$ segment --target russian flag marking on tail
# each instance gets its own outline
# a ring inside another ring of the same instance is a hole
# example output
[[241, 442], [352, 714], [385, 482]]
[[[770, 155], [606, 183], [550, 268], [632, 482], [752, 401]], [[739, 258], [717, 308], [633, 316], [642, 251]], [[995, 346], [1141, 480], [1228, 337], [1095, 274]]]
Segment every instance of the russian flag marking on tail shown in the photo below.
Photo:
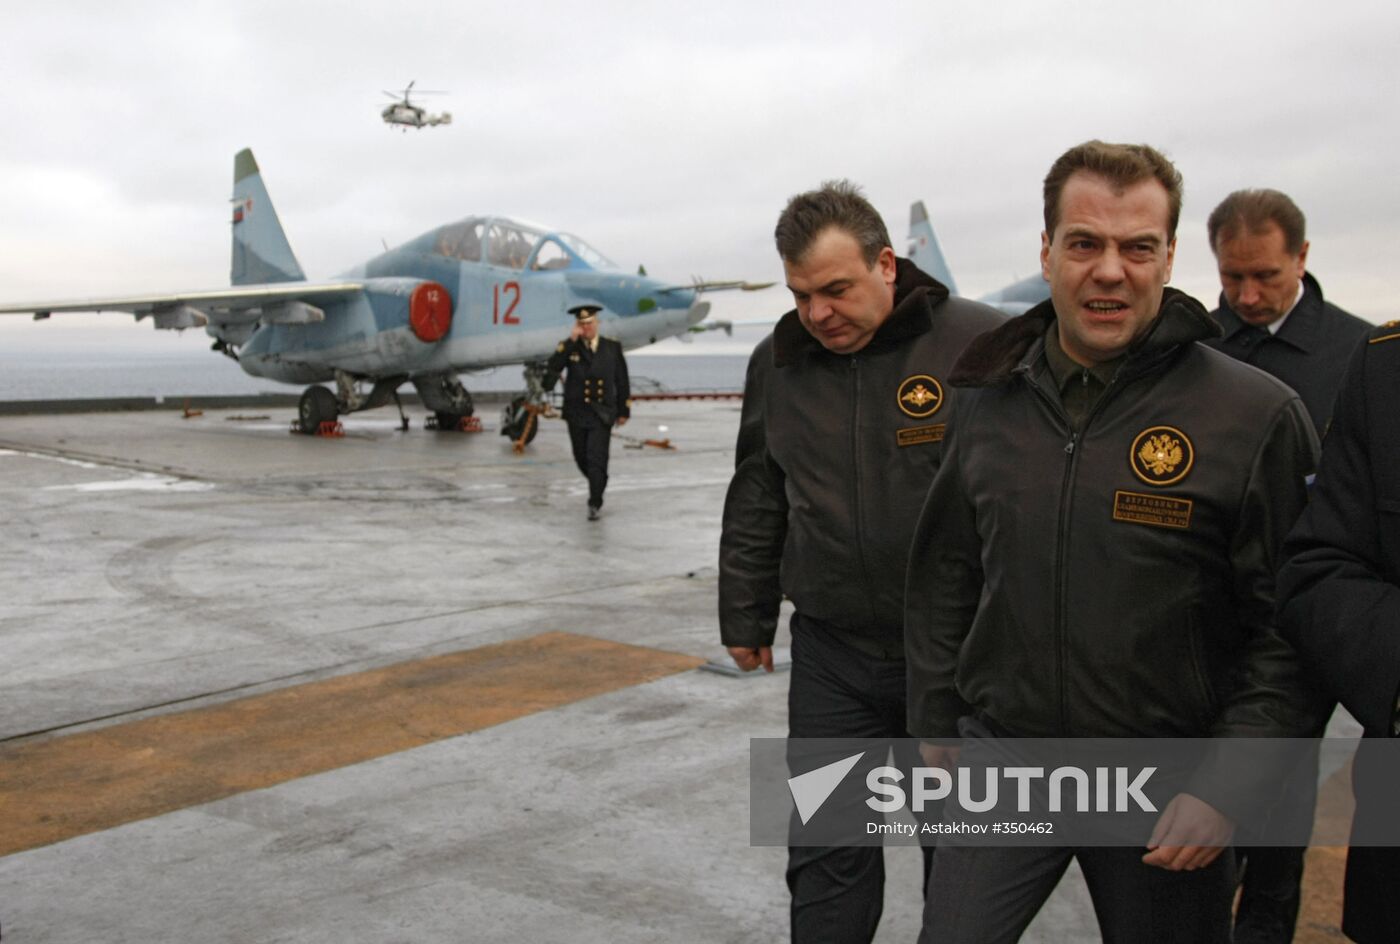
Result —
[[305, 280], [305, 276], [290, 246], [262, 180], [260, 172], [251, 150], [245, 149], [236, 155], [234, 176], [231, 284], [240, 285]]

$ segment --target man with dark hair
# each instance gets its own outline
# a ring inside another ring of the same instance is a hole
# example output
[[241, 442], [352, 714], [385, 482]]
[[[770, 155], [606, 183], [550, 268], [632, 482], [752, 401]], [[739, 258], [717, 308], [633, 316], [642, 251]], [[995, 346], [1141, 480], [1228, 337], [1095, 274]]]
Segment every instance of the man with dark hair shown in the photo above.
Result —
[[1150, 146], [1138, 144], [1111, 144], [1095, 139], [1070, 148], [1054, 162], [1043, 183], [1043, 216], [1046, 226], [1041, 238], [1056, 231], [1062, 209], [1061, 194], [1070, 179], [1077, 174], [1090, 175], [1104, 179], [1117, 187], [1124, 187], [1154, 178], [1166, 193], [1166, 229], [1174, 241], [1183, 199], [1182, 177], [1173, 164], [1162, 154]]
[[[1304, 477], [1312, 471], [1317, 442], [1301, 402], [1282, 383], [1195, 343], [1219, 332], [1200, 303], [1170, 287], [1181, 179], [1168, 160], [1151, 148], [1091, 141], [1062, 154], [1046, 178], [1041, 260], [1051, 298], [970, 344], [949, 379], [959, 392], [943, 458], [912, 543], [905, 607], [911, 727], [930, 766], [984, 765], [1013, 738], [1207, 738], [1302, 735], [1309, 729], [1290, 693], [1302, 682], [1297, 659], [1272, 624], [1274, 565], [1284, 534], [1305, 501]], [[1213, 750], [1198, 766], [1172, 772], [1153, 833], [1143, 847], [1007, 847], [940, 845], [935, 853], [921, 942], [1012, 942], [1020, 936], [1074, 857], [1079, 860], [1106, 942], [1229, 942], [1235, 875], [1228, 848], [1240, 806], [1236, 790], [1223, 790]]]
[[[1223, 336], [1205, 343], [1273, 375], [1295, 390], [1303, 401], [1319, 435], [1325, 431], [1341, 379], [1352, 353], [1372, 325], [1325, 301], [1319, 283], [1305, 268], [1308, 250], [1304, 214], [1286, 194], [1272, 189], [1248, 189], [1232, 192], [1212, 212], [1206, 225], [1210, 246], [1217, 259], [1222, 291], [1214, 319], [1222, 326]], [[1245, 868], [1235, 930], [1235, 944], [1287, 944], [1292, 940], [1300, 905], [1305, 847], [1260, 847], [1245, 850]], [[1315, 803], [1315, 792], [1298, 779], [1282, 802], [1310, 810]]]
[[1400, 411], [1400, 321], [1374, 328], [1369, 338], [1356, 349], [1338, 396], [1309, 505], [1285, 545], [1287, 560], [1279, 574], [1280, 624], [1284, 635], [1294, 642], [1329, 692], [1363, 725], [1364, 737], [1354, 760], [1352, 776], [1356, 805], [1345, 882], [1342, 932], [1360, 944], [1392, 944], [1400, 927], [1400, 848], [1374, 845], [1383, 834], [1393, 836], [1400, 806], [1396, 799], [1400, 776], [1395, 739], [1400, 737]]
[[1206, 343], [1280, 378], [1300, 395], [1320, 436], [1325, 429], [1342, 376], [1352, 352], [1373, 326], [1324, 300], [1319, 282], [1305, 269], [1308, 250], [1304, 215], [1287, 195], [1269, 188], [1234, 191], [1211, 212], [1207, 227], [1211, 248], [1216, 257], [1222, 288], [1219, 307], [1211, 314], [1222, 327], [1223, 337]]
[[[775, 238], [796, 307], [781, 318], [773, 333], [757, 346], [749, 364], [734, 475], [725, 503], [720, 554], [719, 611], [722, 641], [741, 670], [772, 669], [772, 646], [782, 597], [793, 600], [789, 732], [791, 738], [905, 738], [905, 669], [903, 639], [903, 577], [913, 523], [938, 465], [951, 397], [944, 381], [952, 362], [971, 338], [1003, 321], [999, 313], [978, 303], [950, 297], [947, 288], [895, 254], [880, 215], [850, 182], [838, 181], [792, 198], [777, 223]], [[796, 943], [871, 941], [881, 915], [884, 874], [880, 847], [794, 847], [789, 850], [792, 938]]]
[[599, 517], [607, 481], [612, 428], [626, 423], [630, 415], [630, 381], [622, 346], [617, 341], [599, 336], [597, 315], [602, 309], [596, 305], [580, 305], [568, 310], [576, 319], [568, 339], [560, 343], [548, 362], [545, 387], [551, 391], [566, 368], [563, 415], [569, 430], [572, 452], [577, 467], [588, 481], [589, 490], [587, 518], [592, 521]]

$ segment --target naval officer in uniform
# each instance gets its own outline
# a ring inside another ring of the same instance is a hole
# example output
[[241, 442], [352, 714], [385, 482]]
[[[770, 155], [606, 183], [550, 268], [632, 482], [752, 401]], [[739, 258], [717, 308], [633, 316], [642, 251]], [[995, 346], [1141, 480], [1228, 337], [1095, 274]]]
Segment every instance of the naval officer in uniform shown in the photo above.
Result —
[[610, 440], [613, 425], [624, 425], [630, 415], [630, 391], [627, 367], [620, 342], [599, 336], [597, 315], [601, 307], [585, 303], [568, 310], [576, 319], [568, 339], [560, 343], [547, 364], [546, 389], [551, 390], [566, 367], [563, 416], [568, 426], [575, 463], [589, 482], [588, 520], [596, 520], [603, 503], [603, 494], [607, 483]]
[[1400, 737], [1400, 526], [1400, 400], [1400, 320], [1374, 328], [1355, 351], [1337, 397], [1309, 503], [1284, 546], [1286, 561], [1278, 575], [1281, 634], [1294, 643], [1323, 686], [1364, 726], [1364, 736], [1353, 761], [1352, 782], [1356, 805], [1345, 877], [1342, 930], [1348, 939], [1364, 944], [1395, 941], [1400, 922], [1400, 844], [1393, 843], [1399, 811], [1400, 755], [1393, 740]]

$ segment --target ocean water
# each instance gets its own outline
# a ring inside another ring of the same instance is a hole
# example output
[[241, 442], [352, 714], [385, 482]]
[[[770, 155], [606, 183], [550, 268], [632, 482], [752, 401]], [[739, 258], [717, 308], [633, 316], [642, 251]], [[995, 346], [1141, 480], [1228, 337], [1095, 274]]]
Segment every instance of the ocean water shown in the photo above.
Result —
[[[0, 349], [0, 401], [87, 399], [91, 398], [211, 396], [269, 392], [298, 394], [300, 387], [248, 376], [232, 360], [206, 350], [183, 348], [169, 351], [90, 349], [74, 348], [59, 351]], [[638, 352], [627, 356], [634, 392], [669, 391], [733, 391], [742, 390], [748, 354], [649, 354]], [[461, 376], [470, 391], [514, 391], [524, 389], [521, 367], [511, 366]]]

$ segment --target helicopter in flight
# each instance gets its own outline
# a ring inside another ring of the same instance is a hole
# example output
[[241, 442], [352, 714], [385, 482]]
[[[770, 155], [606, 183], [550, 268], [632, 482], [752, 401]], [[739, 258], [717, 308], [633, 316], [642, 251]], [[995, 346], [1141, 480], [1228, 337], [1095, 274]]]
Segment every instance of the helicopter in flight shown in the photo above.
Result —
[[583, 304], [600, 306], [601, 333], [631, 350], [664, 338], [726, 328], [727, 322], [706, 321], [710, 306], [701, 293], [729, 289], [752, 291], [774, 284], [694, 279], [680, 285], [624, 270], [574, 234], [498, 216], [473, 216], [444, 224], [353, 267], [333, 280], [309, 281], [293, 253], [250, 149], [234, 157], [231, 284], [220, 289], [0, 305], [0, 314], [32, 313], [36, 321], [55, 313], [117, 311], [151, 319], [156, 329], [203, 328], [214, 340], [211, 349], [231, 357], [250, 375], [306, 387], [298, 406], [298, 431], [314, 435], [342, 415], [398, 402], [398, 387], [411, 383], [441, 430], [470, 428], [474, 402], [458, 374], [511, 364], [523, 364], [526, 390], [505, 409], [500, 431], [523, 446], [539, 428], [533, 417], [546, 405], [547, 360], [574, 323], [567, 310]]
[[[386, 106], [381, 112], [381, 118], [388, 125], [398, 125], [406, 131], [408, 127], [421, 128], [432, 126], [450, 124], [452, 120], [451, 114], [445, 111], [437, 114], [431, 114], [422, 107], [412, 103], [410, 97], [417, 80], [412, 80], [406, 88], [399, 92], [384, 91], [384, 94], [395, 100], [393, 104]], [[417, 95], [446, 94], [433, 90], [418, 90]]]

